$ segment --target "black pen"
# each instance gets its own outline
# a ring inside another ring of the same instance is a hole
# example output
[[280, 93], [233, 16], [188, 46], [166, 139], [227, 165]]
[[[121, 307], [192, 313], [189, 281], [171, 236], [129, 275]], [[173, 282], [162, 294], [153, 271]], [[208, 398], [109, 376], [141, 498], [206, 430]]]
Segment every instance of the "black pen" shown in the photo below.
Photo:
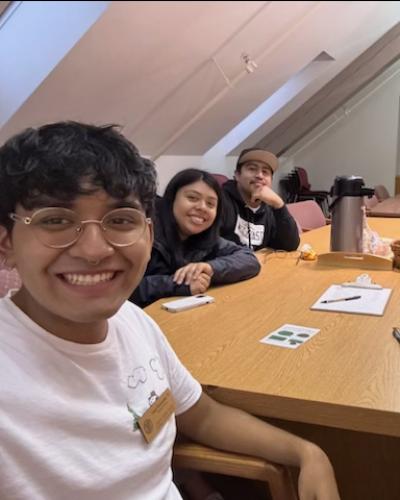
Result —
[[394, 327], [392, 332], [394, 337], [397, 341], [398, 342], [400, 343], [400, 329], [396, 327]]
[[340, 298], [336, 299], [328, 300], [321, 301], [321, 303], [326, 304], [333, 303], [341, 301], [346, 301], [359, 299], [362, 297], [359, 295], [357, 296], [348, 297], [344, 298]]

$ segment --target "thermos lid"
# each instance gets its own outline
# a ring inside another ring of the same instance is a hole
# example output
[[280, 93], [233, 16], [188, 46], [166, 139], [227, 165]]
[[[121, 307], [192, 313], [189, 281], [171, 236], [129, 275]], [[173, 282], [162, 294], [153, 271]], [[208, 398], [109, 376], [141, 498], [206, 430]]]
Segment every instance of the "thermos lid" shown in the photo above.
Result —
[[352, 175], [350, 176], [337, 176], [334, 181], [334, 185], [332, 186], [330, 194], [334, 197], [353, 196], [360, 196], [371, 195], [369, 191], [374, 191], [364, 187], [364, 181], [362, 177]]

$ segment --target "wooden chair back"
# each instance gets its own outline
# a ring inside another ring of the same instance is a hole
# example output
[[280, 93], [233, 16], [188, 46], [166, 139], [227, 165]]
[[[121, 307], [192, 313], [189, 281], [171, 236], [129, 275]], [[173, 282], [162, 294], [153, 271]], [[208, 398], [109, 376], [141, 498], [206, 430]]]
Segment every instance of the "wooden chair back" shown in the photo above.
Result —
[[218, 474], [222, 474], [260, 481], [267, 483], [266, 488], [266, 499], [279, 500], [298, 500], [295, 484], [289, 469], [284, 466], [273, 463], [263, 459], [214, 449], [200, 444], [189, 442], [177, 442], [174, 448], [173, 465], [176, 467], [189, 469]]

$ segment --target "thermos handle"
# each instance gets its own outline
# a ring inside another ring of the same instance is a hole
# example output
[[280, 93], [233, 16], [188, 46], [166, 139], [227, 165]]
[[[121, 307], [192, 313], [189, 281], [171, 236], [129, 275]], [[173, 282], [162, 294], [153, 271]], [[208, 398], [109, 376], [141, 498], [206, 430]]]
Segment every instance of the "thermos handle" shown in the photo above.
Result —
[[[366, 196], [371, 197], [374, 195], [374, 189], [366, 188], [362, 188], [359, 195], [357, 195], [354, 197], [362, 197]], [[348, 196], [355, 196], [348, 194], [345, 193], [340, 196], [338, 196], [335, 198], [333, 198], [331, 203], [329, 206], [329, 210], [331, 211], [338, 201], [344, 197]], [[333, 189], [332, 187], [330, 194], [333, 197], [332, 193]]]
[[329, 211], [332, 211], [332, 209], [336, 203], [343, 197], [341, 196], [337, 196], [337, 197], [332, 199], [332, 201], [329, 205]]

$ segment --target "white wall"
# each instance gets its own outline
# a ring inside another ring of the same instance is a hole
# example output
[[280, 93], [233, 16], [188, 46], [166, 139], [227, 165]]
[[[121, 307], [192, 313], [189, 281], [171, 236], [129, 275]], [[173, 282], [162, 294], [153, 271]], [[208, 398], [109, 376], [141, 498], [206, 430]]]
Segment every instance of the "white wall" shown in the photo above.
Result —
[[220, 173], [232, 177], [236, 161], [236, 157], [223, 157], [216, 159], [212, 164], [205, 160], [203, 156], [161, 156], [155, 161], [157, 168], [159, 184], [158, 193], [162, 195], [170, 179], [179, 171], [188, 168], [200, 168], [213, 173]]
[[184, 169], [193, 167], [196, 168], [200, 168], [201, 157], [197, 156], [161, 156], [155, 161], [157, 169], [158, 175], [158, 194], [162, 195], [164, 191], [166, 186], [171, 178], [179, 171]]
[[[157, 169], [159, 186], [158, 189], [158, 194], [162, 195], [169, 180], [179, 171], [183, 169], [192, 167], [196, 168], [200, 168], [209, 172], [216, 173], [220, 173], [225, 175], [229, 178], [233, 178], [235, 168], [237, 160], [237, 156], [214, 158], [214, 161], [210, 163], [210, 158], [202, 156], [161, 156], [155, 161]], [[291, 170], [292, 166], [289, 159], [285, 159], [286, 163], [286, 169], [283, 168], [279, 170], [280, 175]], [[278, 191], [279, 189], [279, 180], [280, 176], [274, 176], [273, 188]]]
[[[317, 189], [330, 190], [336, 175], [358, 175], [363, 177], [367, 188], [380, 184], [385, 185], [392, 196], [394, 191], [396, 172], [400, 172], [400, 134], [399, 125], [400, 103], [400, 63], [396, 63], [379, 77], [346, 103], [343, 107], [327, 119], [280, 158], [280, 168], [274, 179], [274, 188], [278, 191], [279, 179], [296, 166], [303, 166], [307, 170], [312, 188]], [[237, 157], [212, 158], [197, 156], [161, 156], [157, 161], [159, 176], [159, 193], [162, 194], [170, 178], [179, 170], [190, 167], [202, 168], [208, 171], [222, 173], [232, 178]]]
[[340, 110], [328, 119], [287, 153], [282, 171], [290, 170], [294, 166], [303, 166], [307, 171], [313, 189], [330, 189], [336, 175], [359, 175], [363, 177], [367, 187], [373, 187], [378, 184], [384, 184], [393, 196], [395, 183], [398, 143], [399, 100], [400, 88], [400, 68], [393, 67], [388, 74], [381, 76], [377, 86], [373, 83], [359, 95], [354, 97]]

